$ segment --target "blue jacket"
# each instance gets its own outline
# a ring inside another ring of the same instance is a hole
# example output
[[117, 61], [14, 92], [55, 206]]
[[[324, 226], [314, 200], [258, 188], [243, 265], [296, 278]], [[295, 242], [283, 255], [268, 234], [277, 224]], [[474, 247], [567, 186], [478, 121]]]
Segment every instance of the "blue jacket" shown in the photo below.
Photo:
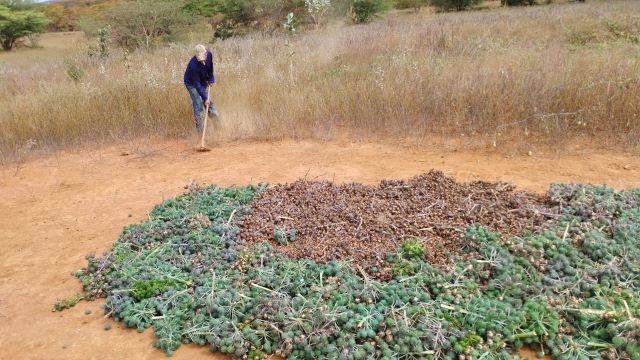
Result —
[[207, 50], [206, 60], [204, 65], [197, 61], [195, 56], [190, 59], [184, 74], [184, 84], [188, 87], [195, 87], [200, 95], [203, 101], [207, 100], [207, 85], [215, 83], [213, 64], [213, 55], [211, 51]]

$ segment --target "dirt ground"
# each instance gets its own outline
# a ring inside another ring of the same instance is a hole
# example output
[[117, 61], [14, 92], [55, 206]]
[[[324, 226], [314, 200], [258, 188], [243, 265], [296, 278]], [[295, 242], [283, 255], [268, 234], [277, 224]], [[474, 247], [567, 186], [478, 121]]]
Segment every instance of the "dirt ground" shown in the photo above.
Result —
[[[184, 186], [192, 181], [225, 185], [265, 182], [290, 182], [300, 178], [334, 180], [338, 182], [356, 181], [371, 184], [387, 178], [404, 179], [435, 168], [459, 180], [508, 180], [523, 189], [543, 192], [551, 182], [605, 183], [616, 188], [640, 187], [640, 157], [604, 152], [567, 155], [539, 155], [519, 157], [506, 157], [498, 154], [474, 151], [445, 152], [429, 148], [405, 148], [382, 144], [338, 142], [286, 141], [276, 143], [239, 143], [219, 146], [209, 153], [193, 153], [185, 142], [168, 142], [149, 144], [139, 148], [132, 145], [120, 145], [92, 151], [59, 152], [21, 165], [5, 165], [0, 170], [0, 359], [164, 359], [163, 353], [152, 347], [152, 330], [141, 335], [116, 325], [109, 331], [103, 330], [104, 320], [99, 302], [82, 302], [70, 310], [55, 314], [51, 309], [57, 298], [67, 297], [80, 290], [79, 282], [69, 274], [84, 265], [84, 255], [93, 252], [101, 252], [109, 248], [125, 225], [143, 220], [153, 205], [184, 191]], [[222, 359], [226, 357], [210, 355], [205, 347], [184, 346], [175, 353], [174, 359]], [[85, 316], [86, 308], [93, 311]]]

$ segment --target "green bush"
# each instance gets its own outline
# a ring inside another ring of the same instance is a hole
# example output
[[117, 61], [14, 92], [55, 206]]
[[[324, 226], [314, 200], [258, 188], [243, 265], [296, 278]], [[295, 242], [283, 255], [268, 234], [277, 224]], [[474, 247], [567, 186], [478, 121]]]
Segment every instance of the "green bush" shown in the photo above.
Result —
[[535, 5], [537, 1], [533, 0], [501, 0], [501, 4], [503, 5], [510, 6], [520, 6]]
[[387, 5], [383, 0], [354, 0], [350, 12], [350, 16], [354, 23], [358, 24], [363, 23], [369, 22], [375, 15], [381, 12], [386, 9]]
[[218, 12], [217, 5], [217, 1], [213, 0], [188, 0], [185, 5], [184, 9], [187, 13], [198, 16], [212, 17]]
[[236, 35], [238, 36], [237, 27], [232, 21], [224, 20], [214, 25], [214, 39], [223, 39], [221, 40], [227, 39]]
[[100, 58], [104, 59], [109, 57], [110, 53], [109, 44], [109, 38], [111, 30], [110, 26], [106, 26], [98, 30], [98, 50]]
[[421, 7], [426, 6], [430, 4], [430, 0], [394, 0], [394, 7], [397, 9], [413, 9], [414, 11], [418, 11]]
[[455, 10], [458, 11], [464, 10], [473, 6], [480, 4], [483, 0], [432, 0], [432, 4], [442, 10], [447, 11]]
[[68, 58], [64, 60], [65, 67], [65, 71], [69, 78], [75, 82], [78, 83], [86, 76], [86, 72], [82, 66], [79, 62], [73, 59]]

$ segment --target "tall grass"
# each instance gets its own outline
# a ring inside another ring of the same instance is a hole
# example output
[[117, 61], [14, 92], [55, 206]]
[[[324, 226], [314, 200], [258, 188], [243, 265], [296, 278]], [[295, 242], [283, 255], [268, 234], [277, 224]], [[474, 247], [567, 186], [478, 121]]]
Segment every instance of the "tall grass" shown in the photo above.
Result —
[[[285, 35], [254, 35], [214, 43], [217, 80], [213, 96], [223, 118], [214, 135], [220, 139], [330, 138], [343, 130], [354, 136], [411, 139], [418, 142], [445, 137], [473, 137], [488, 145], [511, 141], [544, 142], [561, 148], [568, 141], [580, 138], [616, 148], [638, 149], [640, 145], [640, 46], [634, 37], [640, 25], [640, 9], [640, 1], [617, 1], [447, 14], [402, 14], [361, 26], [340, 27], [297, 35], [287, 48]], [[114, 55], [105, 63], [76, 55], [88, 75], [77, 84], [67, 77], [64, 62], [41, 59], [29, 65], [0, 65], [0, 151], [4, 157], [19, 155], [25, 148], [58, 146], [152, 135], [182, 136], [193, 130], [189, 98], [182, 84], [182, 71], [190, 56], [191, 43], [147, 52]]]

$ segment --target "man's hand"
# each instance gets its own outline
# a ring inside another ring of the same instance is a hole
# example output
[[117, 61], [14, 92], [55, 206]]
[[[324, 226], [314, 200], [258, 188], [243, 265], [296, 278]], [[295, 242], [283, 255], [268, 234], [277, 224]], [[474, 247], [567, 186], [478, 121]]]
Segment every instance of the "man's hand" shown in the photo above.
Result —
[[208, 99], [204, 101], [204, 106], [207, 107], [209, 106], [210, 102], [210, 100]]

